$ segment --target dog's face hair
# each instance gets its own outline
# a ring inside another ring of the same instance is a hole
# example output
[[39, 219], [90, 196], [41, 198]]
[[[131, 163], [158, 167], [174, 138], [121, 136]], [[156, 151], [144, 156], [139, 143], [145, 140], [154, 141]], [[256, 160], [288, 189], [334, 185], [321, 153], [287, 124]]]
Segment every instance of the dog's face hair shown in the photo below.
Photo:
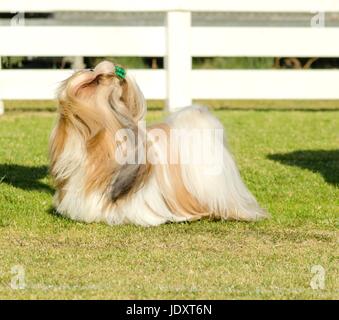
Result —
[[[146, 110], [145, 101], [143, 96], [135, 81], [128, 76], [124, 80], [114, 74], [114, 64], [107, 62], [103, 62], [94, 69], [78, 71], [63, 83], [60, 87], [58, 96], [60, 105], [60, 110], [61, 114], [65, 114], [72, 113], [82, 120], [89, 120], [93, 117], [104, 125], [112, 121], [112, 116], [114, 116], [120, 124], [124, 127], [132, 122], [136, 123], [143, 118]], [[80, 116], [87, 118], [83, 119]]]
[[[138, 131], [137, 122], [143, 119], [146, 110], [144, 98], [136, 83], [129, 77], [122, 79], [114, 74], [114, 65], [109, 62], [103, 62], [93, 70], [84, 70], [75, 73], [60, 86], [58, 94], [59, 102], [59, 119], [51, 140], [50, 148], [51, 166], [51, 174], [55, 177], [56, 187], [60, 189], [59, 196], [63, 195], [63, 188], [72, 173], [66, 174], [60, 174], [65, 170], [56, 164], [62, 153], [67, 151], [65, 145], [70, 136], [77, 137], [78, 143], [82, 145], [80, 153], [84, 151], [86, 167], [84, 171], [86, 175], [84, 189], [87, 194], [94, 190], [111, 193], [111, 200], [115, 201], [123, 196], [127, 195], [132, 189], [139, 187], [149, 170], [148, 165], [120, 165], [116, 162], [115, 153], [119, 147], [114, 138], [119, 129], [128, 128], [134, 132]], [[74, 170], [78, 169], [75, 164]]]

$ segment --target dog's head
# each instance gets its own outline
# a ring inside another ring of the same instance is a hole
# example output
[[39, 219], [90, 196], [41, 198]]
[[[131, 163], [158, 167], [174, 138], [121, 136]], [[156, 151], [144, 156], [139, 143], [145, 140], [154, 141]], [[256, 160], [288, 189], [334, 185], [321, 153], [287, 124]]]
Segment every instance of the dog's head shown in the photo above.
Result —
[[[129, 75], [125, 76], [124, 70], [105, 60], [90, 70], [83, 70], [76, 72], [61, 85], [58, 93], [59, 107], [59, 118], [50, 138], [51, 173], [55, 177], [57, 188], [61, 190], [71, 176], [75, 172], [82, 166], [86, 173], [86, 181], [84, 185], [84, 190], [88, 191], [97, 189], [106, 190], [114, 177], [119, 175], [114, 184], [119, 187], [119, 192], [114, 191], [114, 199], [123, 192], [127, 192], [134, 183], [136, 178], [139, 174], [139, 166], [122, 166], [116, 160], [116, 151], [122, 148], [116, 138], [121, 129], [128, 129], [127, 132], [134, 132], [138, 130], [138, 122], [143, 118], [146, 109], [143, 95], [135, 82]], [[123, 184], [128, 182], [128, 188]]]
[[[74, 123], [78, 122], [78, 127], [84, 127], [91, 131], [97, 131], [101, 126], [106, 127], [110, 127], [115, 124], [116, 128], [123, 127], [127, 127], [135, 124], [143, 118], [146, 110], [144, 98], [137, 84], [129, 75], [123, 76], [117, 72], [118, 68], [112, 63], [104, 60], [93, 69], [87, 69], [76, 72], [61, 85], [58, 94], [60, 116], [71, 118]], [[93, 126], [98, 128], [91, 128]]]

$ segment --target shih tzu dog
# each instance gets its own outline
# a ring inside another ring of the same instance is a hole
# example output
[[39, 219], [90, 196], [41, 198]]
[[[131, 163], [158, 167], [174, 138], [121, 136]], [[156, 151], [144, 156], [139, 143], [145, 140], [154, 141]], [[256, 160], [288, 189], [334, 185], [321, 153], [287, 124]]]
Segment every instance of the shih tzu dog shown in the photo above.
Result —
[[58, 95], [59, 105], [59, 115], [50, 139], [50, 170], [55, 182], [56, 192], [54, 199], [55, 208], [61, 214], [73, 219], [88, 222], [105, 222], [109, 224], [131, 223], [146, 226], [153, 226], [168, 222], [189, 221], [207, 217], [218, 219], [227, 219], [251, 221], [266, 217], [266, 212], [262, 209], [242, 181], [235, 163], [226, 145], [222, 124], [203, 107], [196, 106], [188, 107], [170, 115], [165, 122], [146, 128], [143, 120], [146, 112], [145, 100], [135, 81], [122, 68], [104, 60], [93, 70], [85, 70], [76, 72], [61, 85]]

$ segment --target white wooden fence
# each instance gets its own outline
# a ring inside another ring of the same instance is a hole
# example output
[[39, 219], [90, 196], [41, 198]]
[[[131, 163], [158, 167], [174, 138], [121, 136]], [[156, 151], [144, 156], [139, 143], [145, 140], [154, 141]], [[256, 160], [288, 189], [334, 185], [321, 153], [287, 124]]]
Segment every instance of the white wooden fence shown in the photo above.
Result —
[[[315, 14], [325, 12], [339, 12], [339, 0], [165, 0], [126, 0], [122, 1], [106, 0], [0, 0], [0, 12], [45, 12], [66, 11], [167, 12], [166, 25], [159, 27], [56, 26], [0, 26], [0, 56], [158, 56], [165, 57], [166, 70], [131, 70], [148, 99], [167, 99], [169, 110], [191, 104], [192, 99], [339, 99], [339, 70], [192, 70], [192, 57], [238, 56], [255, 57], [293, 56], [306, 57], [339, 57], [339, 28], [331, 27], [312, 27], [310, 22], [310, 27], [191, 27], [191, 12], [311, 12]], [[63, 70], [35, 70], [0, 70], [0, 99], [51, 99], [59, 82], [67, 77], [71, 71]]]

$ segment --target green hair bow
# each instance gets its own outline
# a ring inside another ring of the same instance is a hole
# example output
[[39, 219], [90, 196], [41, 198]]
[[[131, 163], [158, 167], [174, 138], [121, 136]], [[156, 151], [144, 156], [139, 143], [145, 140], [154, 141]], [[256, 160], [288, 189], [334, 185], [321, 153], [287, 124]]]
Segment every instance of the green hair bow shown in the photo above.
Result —
[[125, 79], [126, 75], [126, 70], [123, 68], [119, 66], [115, 66], [115, 74], [122, 79]]

